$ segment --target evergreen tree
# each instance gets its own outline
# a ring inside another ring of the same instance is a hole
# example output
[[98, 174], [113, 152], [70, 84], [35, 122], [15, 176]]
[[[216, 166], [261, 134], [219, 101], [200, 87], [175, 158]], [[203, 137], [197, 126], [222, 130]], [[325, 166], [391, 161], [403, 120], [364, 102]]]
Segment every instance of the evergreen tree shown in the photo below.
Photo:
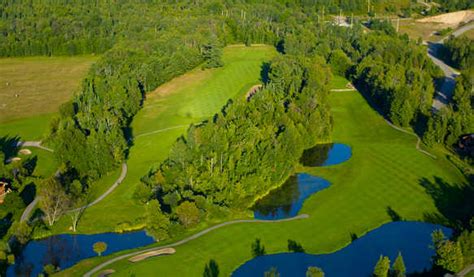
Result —
[[405, 277], [406, 269], [401, 253], [399, 252], [397, 257], [393, 265], [393, 276], [396, 277]]
[[219, 275], [219, 270], [217, 262], [215, 260], [211, 259], [208, 264], [206, 264], [203, 275], [203, 277], [218, 277]]
[[373, 273], [374, 277], [387, 277], [389, 272], [390, 266], [390, 261], [388, 257], [384, 256], [381, 255], [376, 265], [375, 265]]

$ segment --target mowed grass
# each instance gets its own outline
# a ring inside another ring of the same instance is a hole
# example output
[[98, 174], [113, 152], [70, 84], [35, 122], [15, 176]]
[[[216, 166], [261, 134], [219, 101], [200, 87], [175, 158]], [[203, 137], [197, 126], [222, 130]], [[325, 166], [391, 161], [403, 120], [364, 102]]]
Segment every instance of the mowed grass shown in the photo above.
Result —
[[345, 77], [337, 75], [333, 75], [332, 79], [331, 80], [331, 89], [346, 89], [348, 88], [347, 85], [349, 82]]
[[81, 81], [90, 67], [98, 59], [93, 56], [79, 56], [77, 57], [42, 57], [8, 58], [0, 59], [0, 135], [19, 136], [23, 139], [38, 139], [46, 132], [53, 114], [57, 112], [60, 105], [70, 100], [74, 92], [80, 88]]
[[[98, 204], [86, 210], [78, 226], [78, 233], [97, 233], [144, 228], [143, 220], [145, 207], [132, 198], [137, 185], [142, 177], [153, 167], [158, 165], [168, 156], [169, 150], [178, 137], [184, 134], [189, 124], [199, 122], [215, 114], [230, 98], [243, 97], [250, 87], [260, 82], [260, 72], [263, 62], [268, 61], [276, 54], [274, 48], [267, 46], [232, 46], [224, 49], [223, 57], [224, 67], [215, 69], [205, 70], [198, 68], [163, 85], [155, 91], [148, 94], [143, 108], [135, 117], [132, 123], [132, 130], [134, 137], [128, 160], [128, 175], [122, 184], [110, 195]], [[54, 228], [51, 233], [58, 233], [69, 232], [70, 220], [65, 216]], [[110, 182], [102, 182], [104, 187], [103, 191], [113, 183], [113, 178], [108, 177]], [[118, 177], [119, 171], [112, 173]]]
[[[305, 203], [300, 213], [310, 214], [309, 218], [289, 222], [275, 223], [244, 223], [227, 226], [209, 233], [176, 248], [176, 254], [152, 258], [135, 264], [122, 260], [107, 267], [118, 271], [113, 275], [122, 276], [148, 276], [152, 275], [169, 276], [200, 276], [206, 263], [211, 259], [217, 260], [222, 276], [227, 276], [244, 262], [251, 259], [250, 245], [256, 238], [260, 238], [268, 253], [287, 252], [287, 239], [293, 239], [301, 244], [308, 253], [326, 253], [335, 251], [350, 243], [352, 235], [360, 236], [391, 220], [387, 211], [388, 207], [407, 220], [424, 220], [428, 214], [438, 213], [436, 203], [419, 182], [424, 178], [431, 180], [438, 177], [454, 186], [465, 182], [464, 176], [444, 158], [433, 159], [415, 150], [416, 138], [392, 129], [386, 124], [382, 117], [369, 107], [364, 98], [357, 91], [351, 92], [333, 92], [330, 97], [334, 119], [333, 141], [349, 144], [354, 153], [350, 160], [342, 164], [324, 168], [300, 168], [301, 171], [324, 177], [332, 183], [330, 187], [310, 197]], [[70, 270], [66, 270], [63, 274], [82, 274], [95, 265], [116, 255], [112, 255], [108, 258], [90, 259], [82, 262]]]

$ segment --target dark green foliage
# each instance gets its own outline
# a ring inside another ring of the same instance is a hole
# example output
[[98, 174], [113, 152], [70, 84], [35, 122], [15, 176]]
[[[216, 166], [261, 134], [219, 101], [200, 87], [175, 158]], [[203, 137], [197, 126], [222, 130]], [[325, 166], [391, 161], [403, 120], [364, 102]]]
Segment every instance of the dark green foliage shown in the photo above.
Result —
[[170, 220], [166, 215], [162, 213], [160, 205], [157, 200], [153, 200], [148, 203], [146, 209], [146, 226], [147, 232], [155, 238], [155, 240], [160, 241], [168, 239], [170, 236], [169, 232], [170, 224]]
[[394, 36], [396, 35], [396, 31], [391, 22], [387, 20], [382, 20], [374, 19], [369, 21], [368, 26], [370, 29], [383, 32], [384, 33], [387, 35]]
[[266, 255], [265, 248], [261, 243], [260, 239], [257, 238], [254, 243], [252, 243], [251, 247], [251, 251], [252, 257], [256, 257]]
[[474, 45], [473, 40], [465, 36], [456, 37], [452, 36], [447, 40], [446, 40], [444, 44], [445, 48], [445, 57], [451, 64], [457, 68], [465, 69], [469, 67], [474, 67]]
[[474, 2], [471, 0], [439, 0], [435, 2], [442, 4], [441, 5], [442, 9], [442, 11], [447, 12], [451, 12], [459, 10], [465, 10], [474, 8]]
[[417, 114], [429, 114], [434, 92], [433, 79], [438, 73], [434, 65], [427, 56], [424, 48], [399, 37], [395, 37], [379, 34], [371, 34], [354, 43], [363, 58], [356, 67], [355, 74], [356, 82], [361, 88], [393, 123], [403, 126], [409, 126], [416, 118]]
[[221, 67], [223, 66], [222, 57], [222, 52], [221, 48], [218, 47], [216, 43], [212, 42], [214, 43], [209, 43], [204, 45], [202, 51], [202, 53], [205, 64], [202, 68], [214, 68]]
[[288, 250], [291, 252], [305, 252], [304, 248], [300, 244], [293, 240], [288, 240]]
[[283, 56], [274, 60], [269, 71], [269, 84], [248, 101], [241, 99], [229, 102], [224, 109], [211, 120], [189, 129], [186, 137], [180, 138], [172, 148], [169, 157], [155, 174], [155, 186], [162, 201], [173, 208], [181, 202], [199, 195], [206, 197], [209, 203], [223, 207], [243, 209], [252, 203], [257, 196], [265, 194], [274, 184], [282, 183], [292, 171], [304, 149], [312, 145], [319, 140], [327, 138], [331, 128], [331, 123], [326, 98], [328, 89], [329, 73], [327, 67], [316, 60], [302, 59], [287, 56]]
[[218, 277], [219, 275], [219, 268], [217, 263], [215, 260], [211, 259], [208, 264], [206, 264], [203, 275], [203, 277]]
[[14, 231], [14, 235], [17, 240], [22, 244], [26, 244], [29, 240], [31, 235], [32, 229], [26, 222], [16, 222], [12, 227], [12, 228]]
[[331, 52], [328, 63], [330, 64], [332, 69], [334, 73], [341, 76], [345, 76], [347, 72], [352, 65], [352, 61], [350, 59], [342, 50], [338, 49]]

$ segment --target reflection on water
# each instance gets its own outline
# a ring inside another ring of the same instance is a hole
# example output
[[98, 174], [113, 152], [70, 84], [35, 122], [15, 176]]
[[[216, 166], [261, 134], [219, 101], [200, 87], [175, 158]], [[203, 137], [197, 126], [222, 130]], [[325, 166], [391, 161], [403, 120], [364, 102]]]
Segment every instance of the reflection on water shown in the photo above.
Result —
[[330, 183], [325, 179], [307, 174], [298, 174], [292, 176], [280, 187], [271, 191], [268, 195], [256, 202], [255, 206], [253, 207], [254, 213], [254, 217], [257, 219], [263, 219], [272, 220], [286, 218], [296, 216], [299, 211], [302, 207], [304, 201], [311, 195], [325, 188], [329, 187]]
[[[431, 234], [434, 230], [441, 229], [447, 236], [451, 236], [452, 230], [443, 226], [419, 222], [404, 222], [400, 221], [386, 224], [353, 241], [350, 245], [338, 251], [328, 254], [314, 255], [302, 253], [287, 253], [268, 255], [255, 258], [245, 263], [232, 274], [233, 277], [263, 276], [271, 267], [276, 267], [281, 276], [306, 276], [307, 268], [311, 266], [321, 267], [326, 276], [352, 276], [359, 277], [372, 276], [373, 269], [380, 255], [388, 256], [392, 263], [401, 251], [408, 274], [431, 269], [431, 257], [435, 254], [431, 244]], [[290, 238], [282, 237], [282, 243]], [[299, 238], [291, 238], [297, 240]]]
[[107, 250], [101, 255], [106, 255], [123, 250], [135, 248], [153, 243], [154, 239], [146, 234], [143, 230], [138, 232], [122, 233], [107, 233], [91, 235], [58, 235], [49, 237], [45, 239], [30, 241], [23, 249], [20, 255], [16, 259], [15, 264], [11, 266], [7, 269], [7, 276], [36, 276], [43, 271], [44, 265], [51, 264], [62, 269], [68, 268], [83, 259], [93, 257], [98, 255], [93, 251], [93, 244], [99, 241], [104, 241], [107, 245]]
[[351, 149], [347, 144], [334, 143], [328, 144], [320, 144], [313, 147], [304, 151], [302, 156], [300, 159], [300, 163], [305, 166], [315, 167], [318, 166], [327, 166], [334, 165], [342, 163], [346, 161], [351, 157], [352, 153]]

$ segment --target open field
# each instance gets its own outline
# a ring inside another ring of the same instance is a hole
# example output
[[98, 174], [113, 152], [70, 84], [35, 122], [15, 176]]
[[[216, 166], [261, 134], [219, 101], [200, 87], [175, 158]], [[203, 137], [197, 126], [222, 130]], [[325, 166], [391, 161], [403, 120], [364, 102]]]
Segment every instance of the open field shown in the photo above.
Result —
[[[127, 162], [129, 170], [125, 180], [112, 194], [96, 205], [86, 210], [83, 217], [79, 223], [78, 231], [82, 233], [97, 233], [135, 229], [143, 227], [144, 206], [138, 203], [132, 197], [140, 178], [144, 176], [153, 165], [157, 165], [167, 157], [170, 148], [177, 138], [184, 133], [189, 124], [199, 122], [217, 112], [230, 98], [243, 96], [248, 89], [259, 82], [261, 66], [264, 61], [269, 61], [276, 52], [271, 46], [255, 46], [251, 47], [233, 46], [224, 49], [223, 59], [225, 66], [221, 68], [206, 70], [196, 69], [165, 84], [153, 92], [148, 94], [143, 108], [136, 116], [132, 124], [134, 139], [129, 158]], [[69, 220], [66, 216], [53, 228], [52, 233], [68, 232]], [[106, 187], [112, 184], [103, 182]]]
[[0, 135], [19, 135], [27, 139], [35, 139], [41, 136], [46, 131], [52, 116], [61, 104], [71, 99], [72, 94], [80, 87], [80, 82], [87, 72], [91, 65], [97, 58], [93, 56], [81, 56], [77, 57], [43, 57], [9, 58], [0, 59]]
[[[240, 265], [251, 258], [250, 245], [257, 238], [261, 238], [267, 253], [287, 252], [287, 239], [297, 240], [309, 253], [325, 253], [334, 251], [350, 243], [352, 233], [359, 237], [367, 232], [392, 220], [387, 210], [392, 209], [402, 218], [408, 220], [426, 220], [446, 212], [445, 208], [436, 197], [436, 192], [429, 193], [425, 187], [435, 187], [438, 183], [447, 191], [454, 191], [466, 182], [462, 174], [440, 155], [438, 159], [433, 159], [415, 150], [416, 138], [393, 129], [387, 125], [383, 118], [372, 109], [357, 91], [331, 93], [331, 100], [335, 127], [333, 138], [335, 142], [347, 143], [352, 147], [353, 157], [345, 163], [327, 168], [300, 168], [301, 171], [324, 177], [332, 183], [331, 187], [312, 196], [306, 201], [300, 214], [309, 214], [309, 218], [289, 222], [238, 224], [224, 227], [177, 247], [175, 255], [152, 258], [133, 264], [125, 260], [118, 262], [107, 268], [115, 268], [117, 276], [146, 276], [152, 273], [167, 276], [197, 276], [202, 274], [205, 264], [211, 259], [215, 259], [223, 276], [227, 276]], [[68, 275], [84, 273], [93, 265], [117, 255], [87, 260], [61, 274]]]
[[[437, 32], [450, 27], [450, 25], [439, 23], [428, 23], [418, 22], [412, 19], [413, 20], [406, 20], [400, 21], [399, 32], [403, 34], [407, 34], [411, 39], [416, 40], [421, 37], [425, 41], [436, 41], [442, 38], [442, 36], [437, 35]], [[392, 20], [392, 24], [396, 27], [397, 22]]]

